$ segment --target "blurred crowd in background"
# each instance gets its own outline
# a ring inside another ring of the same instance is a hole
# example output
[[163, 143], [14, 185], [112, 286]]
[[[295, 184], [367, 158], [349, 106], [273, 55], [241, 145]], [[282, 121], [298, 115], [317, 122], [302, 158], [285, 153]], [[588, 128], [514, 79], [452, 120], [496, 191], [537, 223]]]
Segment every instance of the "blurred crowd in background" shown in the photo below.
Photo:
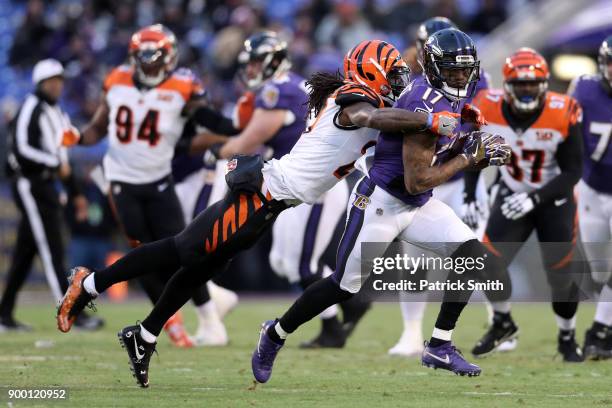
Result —
[[[511, 12], [531, 2], [531, 0], [218, 0], [90, 0], [20, 1], [0, 0], [0, 159], [5, 160], [6, 125], [13, 116], [26, 93], [31, 90], [31, 68], [40, 59], [51, 57], [61, 61], [66, 69], [66, 87], [61, 104], [77, 126], [84, 124], [92, 115], [98, 103], [103, 79], [112, 67], [126, 62], [127, 45], [132, 34], [141, 27], [159, 22], [171, 29], [177, 36], [180, 56], [179, 65], [192, 69], [202, 80], [214, 105], [228, 113], [240, 92], [235, 79], [238, 54], [246, 37], [264, 28], [279, 32], [288, 42], [294, 70], [305, 76], [317, 71], [334, 71], [340, 68], [343, 54], [359, 41], [370, 38], [384, 39], [403, 49], [413, 44], [418, 24], [432, 16], [446, 16], [478, 41], [505, 21]], [[116, 234], [106, 200], [87, 179], [88, 170], [101, 160], [106, 145], [102, 143], [96, 148], [75, 148], [70, 152], [76, 173], [87, 186], [85, 191], [91, 203], [88, 223], [84, 225], [70, 220], [72, 235], [83, 239], [71, 240], [69, 263], [85, 263], [93, 261], [77, 258], [85, 252], [80, 249], [81, 241], [100, 246], [100, 253], [113, 249], [112, 238]], [[9, 206], [0, 204], [0, 278], [5, 273], [14, 235], [12, 228], [16, 214]], [[8, 189], [0, 184], [0, 200], [7, 203], [12, 201]], [[283, 283], [257, 282], [256, 287], [283, 288]]]

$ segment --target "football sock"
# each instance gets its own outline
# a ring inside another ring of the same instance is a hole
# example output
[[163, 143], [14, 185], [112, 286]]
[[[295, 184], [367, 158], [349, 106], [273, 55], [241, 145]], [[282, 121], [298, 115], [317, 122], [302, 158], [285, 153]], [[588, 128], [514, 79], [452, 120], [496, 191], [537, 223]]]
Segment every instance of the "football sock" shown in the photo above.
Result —
[[218, 269], [213, 266], [203, 266], [195, 263], [194, 265], [182, 268], [176, 273], [172, 277], [168, 282], [161, 296], [148, 316], [142, 323], [149, 331], [155, 335], [159, 335], [166, 321], [184, 305], [189, 299], [193, 292], [193, 288], [202, 285], [214, 276]]
[[192, 300], [195, 306], [198, 307], [203, 305], [209, 302], [211, 299], [207, 286], [208, 285], [202, 285], [196, 289], [195, 290], [192, 297]]
[[197, 312], [199, 321], [200, 320], [205, 320], [212, 314], [218, 313], [217, 312], [215, 303], [211, 300], [209, 300], [209, 301], [196, 307]]
[[612, 290], [609, 285], [605, 285], [602, 289], [599, 300], [597, 304], [594, 320], [595, 321], [607, 326], [612, 326]]
[[324, 310], [320, 315], [320, 318], [324, 320], [327, 319], [335, 318], [336, 317], [338, 313], [338, 309], [337, 305], [332, 305]]
[[571, 318], [565, 318], [558, 315], [555, 315], [556, 320], [558, 328], [562, 331], [572, 331], [575, 329], [576, 323], [576, 317], [574, 316]]
[[140, 335], [142, 339], [146, 342], [151, 344], [156, 342], [157, 337], [150, 332], [141, 324], [140, 325]]
[[274, 324], [268, 327], [266, 331], [266, 335], [274, 342], [277, 344], [283, 345], [288, 334], [287, 332], [283, 330], [283, 329], [278, 322], [278, 319], [276, 319]]
[[329, 276], [310, 285], [303, 293], [293, 304], [285, 314], [280, 318], [279, 322], [283, 329], [288, 333], [292, 333], [300, 326], [318, 315], [329, 306], [345, 301], [354, 295], [349, 292], [342, 290], [337, 283], [333, 280], [333, 276]]
[[[179, 269], [181, 265], [175, 243], [173, 238], [167, 238], [162, 240], [142, 245], [134, 249], [121, 258], [116, 262], [108, 267], [94, 274], [94, 286], [100, 294], [111, 286], [116, 283], [129, 280], [140, 276], [157, 273], [163, 274], [168, 276]], [[192, 289], [189, 293], [193, 293]]]
[[96, 289], [95, 284], [94, 277], [95, 273], [91, 273], [90, 275], [86, 277], [83, 281], [83, 288], [84, 288], [86, 292], [95, 297], [99, 294]]
[[426, 308], [427, 292], [421, 292], [413, 293], [401, 292], [399, 297], [400, 299], [400, 308], [402, 316], [404, 322], [411, 321], [422, 321], [424, 314]]
[[574, 336], [575, 334], [575, 330], [571, 329], [572, 330], [568, 330], [562, 329], [563, 330], [559, 330], [559, 336], [562, 341], [567, 341], [571, 340]]
[[453, 330], [445, 330], [435, 327], [433, 331], [432, 336], [428, 344], [432, 347], [437, 347], [442, 345], [452, 340], [452, 334]]
[[497, 301], [495, 302], [491, 302], [491, 305], [495, 313], [508, 314], [508, 316], [511, 310], [511, 306], [510, 302], [506, 301]]

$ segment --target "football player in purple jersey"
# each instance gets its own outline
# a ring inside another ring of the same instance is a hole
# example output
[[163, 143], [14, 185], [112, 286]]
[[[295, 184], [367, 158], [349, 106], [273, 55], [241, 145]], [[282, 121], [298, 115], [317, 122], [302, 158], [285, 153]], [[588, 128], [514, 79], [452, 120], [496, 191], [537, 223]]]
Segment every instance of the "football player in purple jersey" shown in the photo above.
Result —
[[578, 203], [579, 225], [581, 235], [590, 264], [594, 280], [604, 285], [601, 291], [592, 326], [586, 331], [583, 351], [587, 359], [606, 359], [612, 357], [612, 281], [611, 277], [612, 267], [612, 252], [608, 248], [612, 239], [612, 183], [610, 179], [612, 172], [612, 151], [609, 147], [612, 134], [612, 34], [604, 40], [599, 50], [598, 63], [598, 74], [580, 76], [571, 83], [568, 93], [578, 101], [583, 109], [583, 120], [582, 125], [584, 145], [583, 168], [582, 180], [578, 185], [579, 198]]

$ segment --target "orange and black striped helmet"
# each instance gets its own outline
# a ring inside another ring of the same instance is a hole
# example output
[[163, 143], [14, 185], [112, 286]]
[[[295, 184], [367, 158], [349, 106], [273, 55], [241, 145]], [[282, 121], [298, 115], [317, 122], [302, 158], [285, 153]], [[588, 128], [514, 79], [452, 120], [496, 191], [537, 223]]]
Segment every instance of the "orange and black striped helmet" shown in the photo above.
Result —
[[132, 35], [129, 45], [129, 53], [131, 61], [135, 68], [137, 79], [144, 85], [151, 87], [156, 86], [164, 80], [176, 67], [178, 59], [177, 43], [175, 35], [171, 31], [161, 24], [155, 24], [143, 28]]
[[[543, 56], [531, 48], [524, 47], [519, 49], [506, 59], [503, 69], [504, 83], [504, 95], [507, 102], [513, 105], [517, 110], [525, 112], [533, 111], [540, 108], [544, 101], [550, 75], [548, 65]], [[521, 82], [531, 82], [538, 85], [534, 90], [518, 90], [515, 85]]]
[[347, 53], [344, 59], [344, 75], [346, 79], [367, 86], [389, 102], [395, 101], [409, 82], [409, 75], [410, 71], [407, 65], [401, 56], [400, 52], [392, 45], [384, 41], [378, 40], [362, 41]]

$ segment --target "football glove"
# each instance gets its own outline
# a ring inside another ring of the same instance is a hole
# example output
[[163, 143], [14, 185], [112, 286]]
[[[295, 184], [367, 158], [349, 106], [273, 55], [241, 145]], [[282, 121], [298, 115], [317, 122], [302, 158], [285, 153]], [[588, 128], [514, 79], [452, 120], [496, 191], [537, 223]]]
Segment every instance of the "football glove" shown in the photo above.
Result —
[[469, 198], [464, 195], [464, 202], [461, 208], [461, 218], [464, 223], [473, 230], [476, 230], [478, 227], [480, 217], [484, 217], [484, 212], [479, 202], [474, 198]]
[[224, 144], [225, 143], [218, 143], [211, 145], [205, 152], [203, 156], [203, 161], [206, 166], [214, 166], [216, 163], [220, 158], [220, 151]]
[[512, 220], [516, 220], [521, 218], [530, 212], [535, 208], [535, 202], [534, 198], [525, 192], [521, 193], [515, 193], [506, 197], [501, 207], [502, 214], [508, 219]]
[[501, 136], [481, 131], [475, 131], [467, 135], [463, 144], [462, 153], [468, 160], [472, 166], [485, 167], [489, 165], [493, 165], [498, 166], [502, 165], [510, 158], [511, 150], [509, 146]]
[[447, 111], [442, 111], [444, 112], [429, 113], [427, 127], [427, 129], [438, 135], [442, 136], [453, 137], [454, 133], [456, 129], [459, 125], [459, 118], [462, 116], [459, 114]]
[[463, 106], [461, 113], [461, 123], [469, 123], [473, 124], [476, 128], [480, 129], [479, 128], [488, 124], [483, 115], [481, 111], [475, 106], [471, 104], [467, 103]]

